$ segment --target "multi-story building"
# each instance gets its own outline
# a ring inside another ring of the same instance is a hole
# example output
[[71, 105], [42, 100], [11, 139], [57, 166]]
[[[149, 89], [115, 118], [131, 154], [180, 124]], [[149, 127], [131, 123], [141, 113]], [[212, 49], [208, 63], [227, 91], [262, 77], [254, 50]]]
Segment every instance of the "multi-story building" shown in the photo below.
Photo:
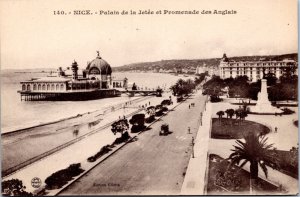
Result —
[[260, 79], [261, 79], [267, 74], [271, 74], [277, 78], [278, 80], [282, 75], [285, 69], [291, 67], [296, 69], [293, 69], [292, 74], [298, 75], [297, 74], [298, 64], [296, 61], [287, 59], [280, 61], [268, 61], [264, 60], [256, 61], [233, 61], [228, 58], [227, 57], [224, 53], [223, 57], [220, 62], [219, 69], [219, 74], [222, 79], [228, 78], [232, 77], [233, 78], [240, 76], [246, 76], [248, 77], [250, 81], [255, 82]]

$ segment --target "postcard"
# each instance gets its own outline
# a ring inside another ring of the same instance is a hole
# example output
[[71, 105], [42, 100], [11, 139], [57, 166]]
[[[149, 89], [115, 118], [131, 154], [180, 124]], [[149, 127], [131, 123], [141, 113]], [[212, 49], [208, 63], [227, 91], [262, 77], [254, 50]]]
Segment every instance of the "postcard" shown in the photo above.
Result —
[[32, 0], [2, 0], [0, 4], [1, 120], [1, 149], [2, 195], [7, 196], [149, 195], [298, 195], [298, 188], [298, 6], [296, 0], [189, 0], [185, 1], [167, 0], [73, 0], [36, 1]]

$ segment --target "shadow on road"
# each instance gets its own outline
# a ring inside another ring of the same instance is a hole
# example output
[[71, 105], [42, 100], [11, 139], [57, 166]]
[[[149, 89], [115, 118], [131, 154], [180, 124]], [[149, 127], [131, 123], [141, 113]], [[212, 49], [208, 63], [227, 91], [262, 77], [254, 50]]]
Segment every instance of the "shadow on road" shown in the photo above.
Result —
[[133, 138], [129, 141], [127, 142], [130, 143], [138, 141], [138, 139], [139, 138], [135, 137]]

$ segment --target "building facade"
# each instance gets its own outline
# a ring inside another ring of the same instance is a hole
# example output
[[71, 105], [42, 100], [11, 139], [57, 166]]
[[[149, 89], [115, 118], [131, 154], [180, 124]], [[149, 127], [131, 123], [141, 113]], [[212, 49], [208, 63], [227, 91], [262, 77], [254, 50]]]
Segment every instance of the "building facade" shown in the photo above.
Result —
[[224, 53], [223, 57], [220, 62], [219, 68], [219, 72], [220, 78], [225, 79], [230, 77], [235, 78], [239, 76], [247, 76], [250, 81], [255, 82], [258, 80], [262, 79], [266, 74], [270, 74], [274, 76], [278, 79], [283, 75], [284, 69], [291, 67], [295, 68], [292, 73], [293, 74], [297, 75], [298, 65], [297, 61], [292, 60], [288, 60], [288, 59], [280, 61], [267, 61], [263, 60], [257, 61], [231, 61]]
[[63, 92], [78, 91], [102, 89], [122, 88], [126, 88], [128, 79], [127, 78], [121, 79], [112, 79], [111, 74], [112, 74], [112, 70], [109, 64], [99, 56], [99, 52], [95, 59], [88, 63], [86, 69], [79, 70], [77, 62], [76, 63], [75, 59], [70, 68], [64, 71], [61, 67], [58, 69], [57, 76], [50, 76], [38, 78], [34, 78], [30, 80], [21, 81], [21, 92], [55, 92], [59, 93]]

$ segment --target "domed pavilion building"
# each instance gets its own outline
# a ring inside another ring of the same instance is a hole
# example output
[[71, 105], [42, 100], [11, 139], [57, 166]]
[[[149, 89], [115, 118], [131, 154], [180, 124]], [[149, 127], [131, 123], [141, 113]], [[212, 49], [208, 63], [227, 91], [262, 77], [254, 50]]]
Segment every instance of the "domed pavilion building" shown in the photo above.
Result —
[[95, 80], [100, 82], [100, 89], [107, 89], [111, 87], [112, 83], [112, 76], [111, 78], [112, 71], [111, 67], [105, 60], [100, 57], [99, 52], [96, 58], [90, 62], [88, 64], [85, 71], [82, 73], [86, 73], [86, 77], [91, 80]]
[[105, 60], [101, 58], [97, 50], [97, 57], [93, 60], [88, 63], [86, 69], [80, 69], [76, 61], [75, 61], [68, 67], [64, 70], [61, 66], [57, 71], [57, 76], [51, 75], [46, 77], [34, 78], [25, 81], [21, 81], [21, 90], [17, 92], [21, 93], [21, 101], [23, 96], [25, 97], [25, 100], [82, 100], [95, 99], [105, 97], [119, 96], [121, 91], [125, 89], [126, 90], [128, 86], [127, 78], [121, 79], [112, 78], [112, 69], [110, 65]]

